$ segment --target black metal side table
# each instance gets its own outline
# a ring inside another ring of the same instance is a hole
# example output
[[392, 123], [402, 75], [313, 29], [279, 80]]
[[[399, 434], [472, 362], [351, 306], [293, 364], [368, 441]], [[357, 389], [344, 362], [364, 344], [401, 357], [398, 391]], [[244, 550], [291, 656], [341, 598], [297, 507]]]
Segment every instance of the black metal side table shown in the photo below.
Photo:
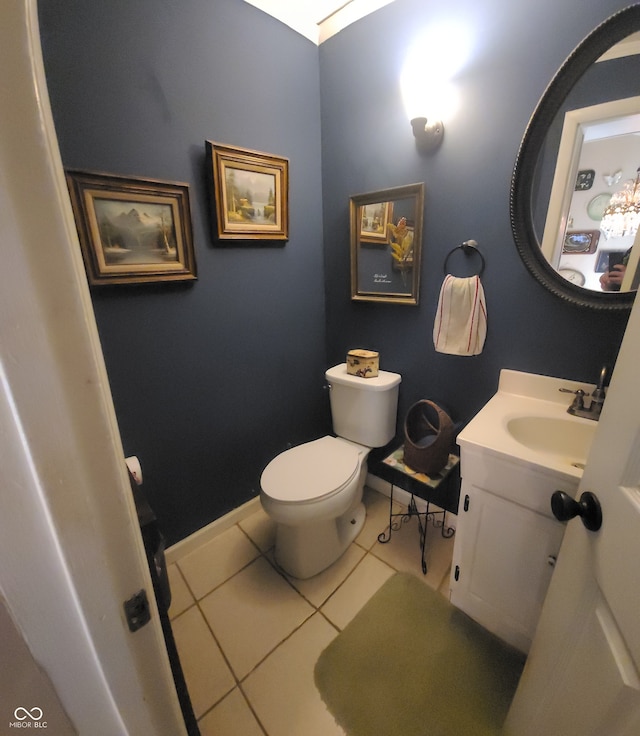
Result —
[[[439, 528], [444, 539], [452, 537], [456, 530], [446, 525], [446, 512], [457, 514], [460, 489], [459, 456], [450, 453], [448, 462], [441, 472], [433, 476], [428, 476], [417, 472], [405, 465], [403, 461], [404, 447], [401, 445], [380, 460], [370, 465], [369, 472], [391, 484], [389, 526], [378, 537], [379, 542], [386, 543], [390, 541], [393, 531], [397, 531], [414, 516], [418, 517], [422, 572], [426, 574], [425, 548], [427, 535], [427, 527], [429, 520], [435, 528]], [[393, 514], [394, 486], [412, 494], [406, 512]], [[426, 511], [422, 512], [417, 507], [415, 496], [426, 501]], [[436, 511], [431, 510], [431, 503], [440, 508]]]

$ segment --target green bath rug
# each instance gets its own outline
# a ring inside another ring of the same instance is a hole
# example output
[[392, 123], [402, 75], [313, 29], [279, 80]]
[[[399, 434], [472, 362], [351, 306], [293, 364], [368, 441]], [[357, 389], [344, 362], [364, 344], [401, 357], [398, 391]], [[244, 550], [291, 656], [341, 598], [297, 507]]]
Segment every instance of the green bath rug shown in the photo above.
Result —
[[391, 577], [346, 627], [321, 654], [315, 668], [315, 681], [325, 703], [343, 729], [351, 736], [496, 736], [500, 731], [523, 668], [525, 657], [489, 633], [413, 575], [398, 573]]

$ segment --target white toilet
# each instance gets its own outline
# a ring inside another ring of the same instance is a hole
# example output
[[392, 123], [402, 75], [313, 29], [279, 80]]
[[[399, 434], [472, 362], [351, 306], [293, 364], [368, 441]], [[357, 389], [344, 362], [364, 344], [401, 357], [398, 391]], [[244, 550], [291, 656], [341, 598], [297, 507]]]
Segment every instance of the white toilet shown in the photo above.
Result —
[[348, 374], [345, 362], [327, 370], [325, 374], [329, 384], [333, 428], [337, 437], [326, 436], [289, 449], [275, 457], [262, 472], [260, 497], [264, 511], [277, 523], [275, 555], [276, 561], [285, 572], [294, 577], [304, 579], [317, 574], [328, 567], [340, 557], [360, 531], [366, 519], [362, 495], [367, 472], [366, 458], [371, 448], [385, 446], [395, 435], [400, 374], [380, 371], [378, 377], [364, 378]]

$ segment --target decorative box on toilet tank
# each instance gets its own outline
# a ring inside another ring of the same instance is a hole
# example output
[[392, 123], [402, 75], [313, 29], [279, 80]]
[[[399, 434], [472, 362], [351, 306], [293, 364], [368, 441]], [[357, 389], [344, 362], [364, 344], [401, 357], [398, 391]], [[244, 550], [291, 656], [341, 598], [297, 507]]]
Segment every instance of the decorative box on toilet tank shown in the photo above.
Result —
[[366, 378], [377, 377], [379, 373], [379, 353], [375, 351], [360, 349], [355, 349], [348, 352], [346, 361], [348, 374]]

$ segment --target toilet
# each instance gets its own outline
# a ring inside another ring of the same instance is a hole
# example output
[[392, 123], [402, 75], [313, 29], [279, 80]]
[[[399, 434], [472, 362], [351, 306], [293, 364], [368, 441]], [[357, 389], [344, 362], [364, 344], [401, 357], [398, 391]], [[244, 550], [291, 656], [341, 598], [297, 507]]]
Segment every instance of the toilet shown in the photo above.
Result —
[[365, 520], [365, 512], [362, 497], [367, 471], [367, 455], [372, 448], [385, 446], [395, 436], [400, 375], [380, 370], [377, 377], [365, 378], [349, 374], [345, 362], [327, 370], [325, 374], [330, 390], [330, 404], [335, 436], [328, 435], [284, 451], [273, 459], [262, 472], [260, 498], [264, 510], [276, 524], [275, 560], [282, 570], [293, 577], [303, 579], [314, 576], [331, 565], [342, 555], [361, 530]]

